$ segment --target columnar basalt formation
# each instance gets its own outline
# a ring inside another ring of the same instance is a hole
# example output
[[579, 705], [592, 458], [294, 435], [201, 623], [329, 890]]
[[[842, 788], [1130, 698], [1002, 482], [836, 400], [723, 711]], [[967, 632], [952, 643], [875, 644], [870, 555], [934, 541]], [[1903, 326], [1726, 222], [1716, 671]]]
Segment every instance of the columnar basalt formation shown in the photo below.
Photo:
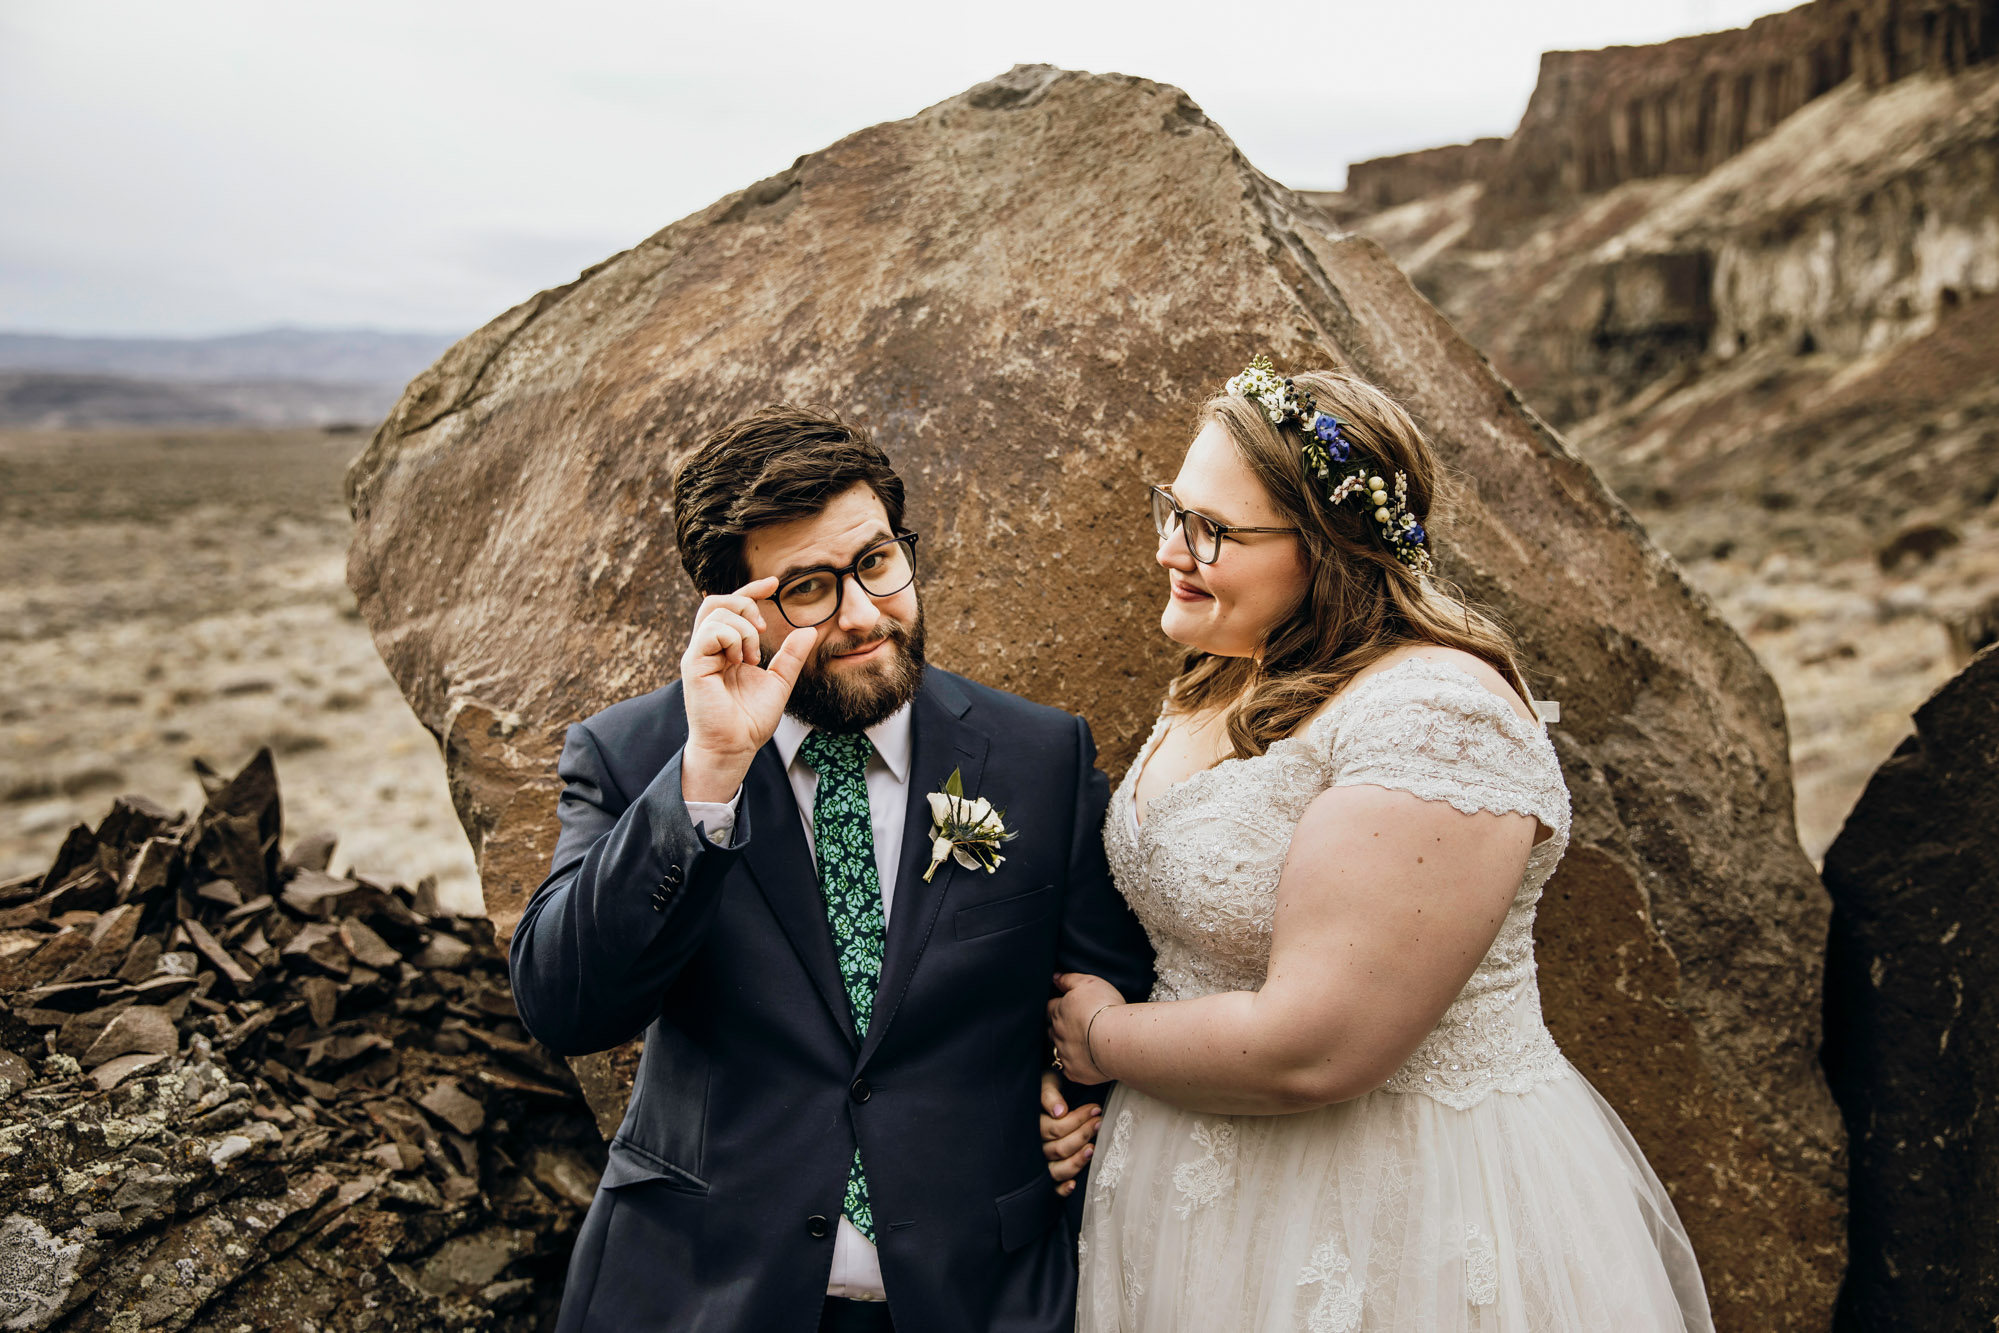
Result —
[[1999, 289], [1999, 63], [1948, 80], [1910, 79], [1877, 91], [1852, 82], [1796, 114], [1771, 134], [1696, 181], [1630, 183], [1603, 197], [1601, 205], [1548, 217], [1549, 239], [1623, 200], [1641, 206], [1615, 230], [1541, 268], [1492, 266], [1481, 285], [1458, 288], [1445, 298], [1461, 321], [1559, 422], [1575, 422], [1633, 397], [1647, 385], [1688, 369], [1766, 353], [1784, 362], [1815, 354], [1849, 361], [1928, 334], [1948, 312]]
[[1349, 166], [1344, 194], [1352, 206], [1370, 210], [1385, 209], [1472, 181], [1484, 181], [1499, 165], [1507, 141], [1494, 137], [1475, 141], [1354, 163]]
[[[832, 405], [873, 427], [908, 479], [934, 660], [1089, 718], [1113, 773], [1130, 761], [1177, 656], [1154, 628], [1161, 590], [1142, 496], [1178, 464], [1196, 404], [1259, 350], [1286, 367], [1345, 366], [1383, 385], [1423, 421], [1453, 470], [1479, 479], [1437, 531], [1443, 572], [1516, 626], [1540, 691], [1564, 704], [1556, 739], [1578, 808], [1573, 850], [1550, 887], [1540, 936], [1549, 1019], [1566, 1049], [1620, 1110], [1672, 1189], [1700, 1252], [1723, 1329], [1824, 1329], [1841, 1267], [1843, 1138], [1816, 1062], [1825, 900], [1793, 834], [1783, 720], [1771, 682], [1599, 484], [1369, 240], [1329, 235], [1323, 215], [1254, 170], [1185, 94], [1144, 80], [1023, 67], [909, 119], [856, 133], [495, 319], [417, 380], [349, 474], [356, 529], [349, 578], [383, 655], [419, 716], [444, 738], [463, 817], [481, 851], [488, 907], [508, 924], [534, 885], [556, 820], [549, 773], [567, 722], [669, 680], [695, 604], [670, 542], [670, 474], [689, 446], [745, 411], [779, 397]], [[585, 1085], [613, 1098], [619, 1065], [593, 1064]]]
[[1689, 37], [1654, 45], [1545, 53], [1528, 107], [1513, 135], [1352, 163], [1342, 205], [1377, 212], [1475, 180], [1483, 185], [1474, 238], [1481, 247], [1505, 243], [1506, 233], [1577, 199], [1632, 180], [1704, 174], [1742, 151], [1799, 109], [1850, 80], [1874, 89], [1920, 73], [1946, 77], [1999, 58], [1999, 7], [1987, 0], [1817, 0], [1738, 29]]
[[[1497, 249], [1479, 236], [1478, 215], [1498, 181], [1468, 183], [1371, 215], [1342, 195], [1330, 203], [1346, 225], [1379, 239], [1411, 266], [1412, 277], [1543, 414], [1563, 427], [1624, 495], [1678, 506], [1702, 528], [1701, 546], [1677, 545], [1681, 555], [1732, 550], [1759, 559], [1780, 529], [1813, 555], [1870, 548], [1916, 517], [1977, 513], [1998, 481], [1989, 373], [1975, 373], [1961, 349], [1990, 344], [1999, 291], [1999, 61], [1950, 75], [1924, 74], [1874, 86], [1856, 77], [1812, 101], [1704, 175], [1627, 180], [1595, 195], [1549, 201], [1547, 212], [1509, 228]], [[1929, 378], [1926, 395], [1896, 389], [1887, 428], [1910, 445], [1885, 461], [1878, 429], [1856, 443], [1847, 425], [1881, 416], [1879, 399], [1858, 391], [1892, 366], [1892, 379]], [[1818, 510], [1813, 522], [1745, 521], [1737, 505], [1763, 491]], [[1789, 476], [1765, 486], [1779, 441]]]
[[1915, 733], [1876, 774], [1825, 858], [1825, 883], [1835, 903], [1827, 979], [1826, 1067], [1853, 1137], [1852, 1265], [1835, 1328], [1890, 1333], [1993, 1327], [1999, 1313], [1999, 1140], [1988, 1123], [1999, 1085], [1999, 989], [1992, 984], [1993, 960], [1999, 953], [1999, 900], [1993, 894], [1993, 867], [1999, 864], [1999, 650], [1987, 649], [1917, 712]]
[[1480, 216], [1483, 232], [1544, 213], [1555, 202], [1644, 177], [1703, 174], [1747, 147], [1795, 111], [1850, 79], [1874, 88], [1917, 74], [1949, 75], [1999, 57], [1999, 10], [1983, 0], [1818, 0], [1739, 29], [1642, 47], [1546, 53], [1529, 107], [1492, 171]]

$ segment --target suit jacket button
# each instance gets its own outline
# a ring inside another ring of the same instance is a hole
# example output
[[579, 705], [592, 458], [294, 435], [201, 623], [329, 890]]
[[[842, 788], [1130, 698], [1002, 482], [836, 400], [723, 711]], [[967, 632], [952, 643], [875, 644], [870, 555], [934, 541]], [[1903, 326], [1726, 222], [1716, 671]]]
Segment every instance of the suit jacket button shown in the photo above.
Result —
[[663, 912], [668, 904], [667, 895], [663, 892], [655, 892], [650, 899], [653, 909], [657, 912]]
[[684, 875], [682, 868], [675, 863], [666, 869], [663, 879], [664, 886], [671, 888], [677, 888], [683, 883]]
[[831, 1228], [827, 1218], [822, 1215], [813, 1215], [807, 1219], [807, 1225], [808, 1233], [814, 1238], [824, 1238], [830, 1233]]
[[854, 1101], [858, 1103], [865, 1103], [871, 1098], [871, 1088], [865, 1079], [856, 1079], [851, 1086], [850, 1092]]

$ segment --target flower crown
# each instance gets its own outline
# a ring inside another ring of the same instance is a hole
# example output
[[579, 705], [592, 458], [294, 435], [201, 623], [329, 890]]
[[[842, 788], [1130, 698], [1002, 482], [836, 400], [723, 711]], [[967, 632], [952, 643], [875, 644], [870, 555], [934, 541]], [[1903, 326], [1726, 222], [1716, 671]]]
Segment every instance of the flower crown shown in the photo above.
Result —
[[1358, 497], [1361, 508], [1373, 507], [1373, 520], [1400, 561], [1420, 572], [1428, 572], [1432, 563], [1425, 530], [1407, 504], [1407, 474], [1397, 469], [1391, 489], [1382, 476], [1371, 474], [1365, 463], [1355, 462], [1355, 449], [1342, 433], [1342, 423], [1331, 414], [1318, 410], [1312, 395], [1299, 390], [1289, 378], [1279, 377], [1268, 357], [1259, 353], [1242, 373], [1230, 379], [1224, 387], [1225, 394], [1243, 397], [1257, 406], [1273, 426], [1294, 425], [1303, 435], [1302, 455], [1306, 466], [1320, 483], [1329, 502], [1336, 506]]

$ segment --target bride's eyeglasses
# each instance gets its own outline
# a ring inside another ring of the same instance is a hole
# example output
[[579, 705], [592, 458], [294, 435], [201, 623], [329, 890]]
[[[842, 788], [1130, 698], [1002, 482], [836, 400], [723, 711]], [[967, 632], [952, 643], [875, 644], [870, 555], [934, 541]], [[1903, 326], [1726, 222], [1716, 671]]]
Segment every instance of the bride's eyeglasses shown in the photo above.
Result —
[[1149, 488], [1152, 520], [1162, 542], [1178, 528], [1192, 557], [1201, 564], [1214, 564], [1219, 557], [1222, 539], [1232, 533], [1298, 533], [1299, 529], [1292, 527], [1257, 527], [1225, 524], [1197, 511], [1184, 508], [1162, 486], [1154, 485]]

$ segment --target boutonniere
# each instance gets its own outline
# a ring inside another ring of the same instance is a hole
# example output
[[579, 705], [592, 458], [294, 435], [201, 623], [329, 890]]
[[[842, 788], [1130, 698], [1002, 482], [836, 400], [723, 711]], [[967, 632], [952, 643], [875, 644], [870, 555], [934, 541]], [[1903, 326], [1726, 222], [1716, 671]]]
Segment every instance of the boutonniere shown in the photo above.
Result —
[[969, 801], [964, 795], [960, 770], [954, 769], [941, 790], [928, 796], [933, 821], [931, 835], [933, 857], [922, 878], [929, 883], [935, 870], [949, 857], [968, 869], [981, 867], [991, 874], [1004, 860], [998, 847], [1018, 835], [1004, 827], [1004, 812], [995, 809], [984, 797]]

